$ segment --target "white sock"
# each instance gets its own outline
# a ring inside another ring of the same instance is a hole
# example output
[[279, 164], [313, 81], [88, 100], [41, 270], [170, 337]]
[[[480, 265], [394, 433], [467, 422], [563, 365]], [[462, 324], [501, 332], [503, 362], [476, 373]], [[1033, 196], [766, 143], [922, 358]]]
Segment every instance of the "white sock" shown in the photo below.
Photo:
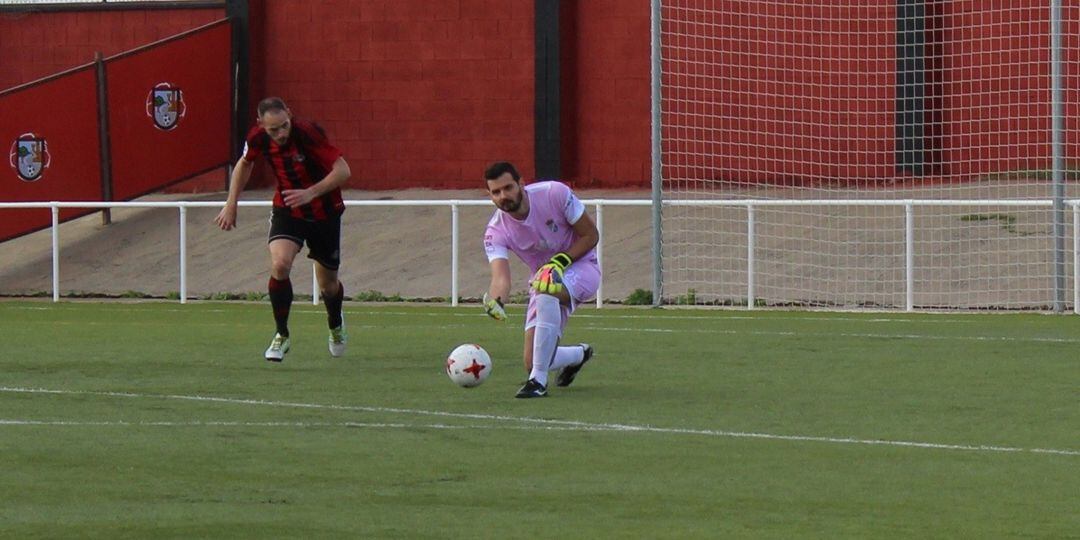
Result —
[[552, 371], [573, 365], [579, 364], [584, 358], [584, 348], [578, 345], [572, 346], [561, 346], [557, 347], [554, 359], [549, 368]]
[[561, 324], [561, 314], [559, 298], [545, 294], [536, 295], [535, 302], [537, 311], [533, 346], [532, 367], [530, 378], [534, 380], [547, 387], [547, 375], [557, 348]]

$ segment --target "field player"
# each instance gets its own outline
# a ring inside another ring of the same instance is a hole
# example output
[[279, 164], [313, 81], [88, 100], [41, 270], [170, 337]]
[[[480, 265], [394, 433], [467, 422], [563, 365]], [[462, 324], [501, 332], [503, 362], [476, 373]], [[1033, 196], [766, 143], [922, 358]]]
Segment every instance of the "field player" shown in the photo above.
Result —
[[341, 215], [345, 208], [340, 189], [350, 177], [351, 171], [340, 150], [331, 144], [320, 126], [294, 117], [282, 99], [269, 96], [257, 106], [258, 123], [248, 133], [243, 155], [233, 168], [227, 202], [214, 221], [224, 231], [236, 227], [238, 197], [251, 176], [253, 161], [261, 154], [268, 161], [276, 178], [276, 190], [270, 222], [268, 246], [271, 262], [268, 290], [277, 331], [265, 353], [266, 360], [280, 362], [290, 348], [288, 320], [293, 294], [290, 274], [294, 259], [306, 242], [309, 249], [308, 257], [316, 261], [315, 273], [328, 316], [330, 354], [336, 358], [344, 354], [347, 338], [342, 311], [344, 288], [339, 280]]
[[578, 304], [595, 297], [600, 281], [600, 270], [594, 249], [599, 239], [598, 230], [581, 202], [566, 185], [556, 181], [541, 181], [522, 187], [518, 171], [509, 162], [495, 162], [484, 172], [488, 195], [498, 208], [487, 225], [484, 243], [492, 274], [488, 293], [484, 295], [484, 311], [493, 318], [503, 322], [506, 318], [503, 301], [508, 298], [511, 282], [508, 252], [513, 252], [533, 271], [525, 323], [524, 362], [529, 378], [516, 394], [517, 398], [547, 397], [548, 370], [561, 370], [557, 378], [557, 386], [569, 386], [594, 352], [589, 345], [559, 346], [561, 336], [570, 315]]

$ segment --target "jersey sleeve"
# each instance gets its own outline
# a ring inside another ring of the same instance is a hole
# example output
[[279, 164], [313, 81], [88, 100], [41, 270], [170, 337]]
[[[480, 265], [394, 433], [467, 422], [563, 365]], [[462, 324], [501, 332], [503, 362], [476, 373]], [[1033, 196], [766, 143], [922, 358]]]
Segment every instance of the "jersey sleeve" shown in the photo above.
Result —
[[302, 131], [307, 143], [306, 147], [308, 151], [326, 171], [330, 171], [337, 160], [343, 156], [343, 152], [329, 141], [322, 128], [315, 124], [307, 124], [302, 127]]
[[567, 222], [572, 225], [576, 223], [586, 211], [584, 205], [578, 198], [569, 187], [561, 183], [554, 183], [555, 189], [551, 189], [551, 194], [557, 204], [562, 208], [562, 212]]
[[243, 159], [248, 162], [253, 162], [262, 152], [262, 145], [257, 140], [261, 135], [265, 135], [263, 131], [257, 126], [248, 131], [242, 152]]
[[500, 231], [489, 225], [485, 231], [484, 240], [484, 247], [489, 262], [499, 259], [509, 259], [509, 251], [507, 247], [504, 235]]

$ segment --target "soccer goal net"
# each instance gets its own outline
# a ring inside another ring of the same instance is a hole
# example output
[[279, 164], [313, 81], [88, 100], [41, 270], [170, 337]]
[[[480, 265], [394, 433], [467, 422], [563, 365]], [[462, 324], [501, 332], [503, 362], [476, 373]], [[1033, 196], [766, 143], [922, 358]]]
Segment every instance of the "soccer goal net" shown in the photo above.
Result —
[[1073, 303], [1073, 207], [1080, 162], [1080, 1], [1017, 0], [1013, 2], [893, 0], [665, 0], [653, 3], [660, 30], [660, 140], [663, 210], [661, 259], [664, 301], [678, 303], [855, 308], [1062, 309]]

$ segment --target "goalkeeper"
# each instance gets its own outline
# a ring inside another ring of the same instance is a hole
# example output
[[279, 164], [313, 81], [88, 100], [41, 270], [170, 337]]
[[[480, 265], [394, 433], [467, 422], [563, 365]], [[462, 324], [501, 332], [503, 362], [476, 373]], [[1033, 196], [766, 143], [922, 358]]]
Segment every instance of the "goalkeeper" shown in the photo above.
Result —
[[533, 271], [529, 284], [530, 295], [525, 320], [524, 364], [529, 378], [516, 394], [517, 398], [547, 397], [548, 371], [559, 370], [557, 386], [569, 386], [593, 353], [590, 345], [559, 346], [559, 341], [569, 316], [578, 304], [594, 298], [600, 282], [600, 270], [594, 249], [599, 239], [598, 230], [581, 202], [566, 185], [556, 181], [541, 181], [522, 187], [520, 175], [511, 163], [495, 162], [484, 173], [489, 196], [498, 208], [487, 225], [483, 244], [493, 273], [489, 290], [484, 297], [484, 311], [493, 318], [502, 322], [507, 318], [502, 303], [508, 296], [511, 286], [508, 252], [513, 252]]

